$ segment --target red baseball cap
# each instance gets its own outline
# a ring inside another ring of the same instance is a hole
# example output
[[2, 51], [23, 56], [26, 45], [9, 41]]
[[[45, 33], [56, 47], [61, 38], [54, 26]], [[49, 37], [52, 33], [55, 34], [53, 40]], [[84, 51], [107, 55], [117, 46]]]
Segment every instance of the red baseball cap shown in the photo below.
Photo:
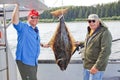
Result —
[[31, 10], [30, 11], [28, 15], [29, 16], [39, 16], [39, 12], [37, 10], [33, 9]]

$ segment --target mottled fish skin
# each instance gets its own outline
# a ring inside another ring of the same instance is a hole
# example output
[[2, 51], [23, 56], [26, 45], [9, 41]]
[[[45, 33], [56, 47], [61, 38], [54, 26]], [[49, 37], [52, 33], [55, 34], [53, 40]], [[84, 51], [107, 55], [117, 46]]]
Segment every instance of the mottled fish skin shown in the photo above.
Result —
[[63, 16], [60, 18], [60, 22], [58, 30], [56, 34], [55, 39], [53, 45], [53, 50], [55, 55], [56, 61], [56, 62], [60, 68], [62, 70], [66, 70], [68, 64], [72, 55], [71, 52], [72, 54], [72, 42], [69, 35], [67, 28], [64, 21], [64, 17]]
[[64, 14], [69, 10], [67, 9], [59, 9], [55, 11], [52, 11], [51, 14], [56, 17], [59, 17], [59, 25], [58, 25], [56, 30], [50, 41], [48, 43], [52, 49], [54, 53], [56, 61], [56, 62], [60, 68], [62, 70], [66, 70], [67, 67], [70, 61], [71, 57], [74, 53], [73, 53], [76, 48], [76, 46], [74, 44], [75, 41], [73, 37], [70, 33], [66, 25], [65, 25], [63, 13]]

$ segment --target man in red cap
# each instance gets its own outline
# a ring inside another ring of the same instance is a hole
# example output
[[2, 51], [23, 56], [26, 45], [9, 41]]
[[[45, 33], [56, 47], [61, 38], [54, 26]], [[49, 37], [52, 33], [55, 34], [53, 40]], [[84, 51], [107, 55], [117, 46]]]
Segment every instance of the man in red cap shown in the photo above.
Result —
[[19, 7], [17, 4], [13, 12], [12, 17], [12, 21], [13, 25], [17, 32], [18, 37], [17, 40], [18, 40], [16, 52], [16, 60], [18, 67], [19, 70], [22, 78], [22, 80], [37, 80], [37, 69], [38, 61], [38, 57], [40, 53], [40, 44], [43, 47], [48, 47], [48, 45], [46, 44], [41, 44], [40, 41], [39, 31], [37, 26], [36, 26], [38, 22], [39, 18], [39, 12], [35, 10], [34, 9], [29, 12], [28, 17], [28, 21], [26, 23], [24, 22], [19, 21]]
[[39, 18], [39, 12], [33, 9], [33, 10], [30, 11], [28, 15], [28, 22], [32, 25], [30, 26], [34, 26], [32, 27], [35, 28], [38, 22]]

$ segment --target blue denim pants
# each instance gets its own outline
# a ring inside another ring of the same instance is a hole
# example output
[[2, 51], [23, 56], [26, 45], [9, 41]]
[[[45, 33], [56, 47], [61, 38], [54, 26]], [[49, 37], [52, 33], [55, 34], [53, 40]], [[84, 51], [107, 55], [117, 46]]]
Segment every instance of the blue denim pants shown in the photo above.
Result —
[[88, 69], [84, 69], [83, 78], [83, 80], [102, 80], [104, 72], [105, 71], [99, 71], [95, 74], [90, 74], [90, 71]]

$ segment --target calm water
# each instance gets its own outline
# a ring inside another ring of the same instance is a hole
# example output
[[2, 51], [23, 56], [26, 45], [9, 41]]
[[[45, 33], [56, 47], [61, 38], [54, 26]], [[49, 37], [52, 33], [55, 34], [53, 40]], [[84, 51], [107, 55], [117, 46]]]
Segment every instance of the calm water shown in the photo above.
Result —
[[[67, 22], [66, 24], [74, 38], [75, 38], [76, 41], [82, 41], [86, 38], [85, 37], [87, 30], [87, 24], [88, 26], [87, 22], [69, 22], [69, 23]], [[48, 43], [50, 40], [55, 31], [57, 26], [58, 26], [58, 23], [39, 23], [38, 26], [39, 26], [41, 41], [41, 43]], [[105, 23], [108, 27], [111, 32], [112, 36], [113, 36], [113, 40], [116, 39], [120, 38], [120, 21], [105, 21]], [[7, 30], [8, 43], [9, 43], [11, 50], [13, 53], [13, 55], [15, 55], [16, 43], [17, 43], [16, 40], [17, 42], [16, 37], [17, 37], [15, 29], [12, 26], [12, 24]], [[117, 42], [113, 42], [112, 49], [112, 53], [110, 57], [110, 58], [114, 59], [118, 58], [116, 59], [120, 59], [120, 41], [115, 41]], [[54, 56], [53, 52], [51, 48], [41, 48], [41, 53], [39, 57], [39, 59], [54, 59]], [[80, 59], [81, 56], [79, 55], [81, 54], [77, 54], [80, 52], [76, 52], [72, 57], [72, 59]]]

